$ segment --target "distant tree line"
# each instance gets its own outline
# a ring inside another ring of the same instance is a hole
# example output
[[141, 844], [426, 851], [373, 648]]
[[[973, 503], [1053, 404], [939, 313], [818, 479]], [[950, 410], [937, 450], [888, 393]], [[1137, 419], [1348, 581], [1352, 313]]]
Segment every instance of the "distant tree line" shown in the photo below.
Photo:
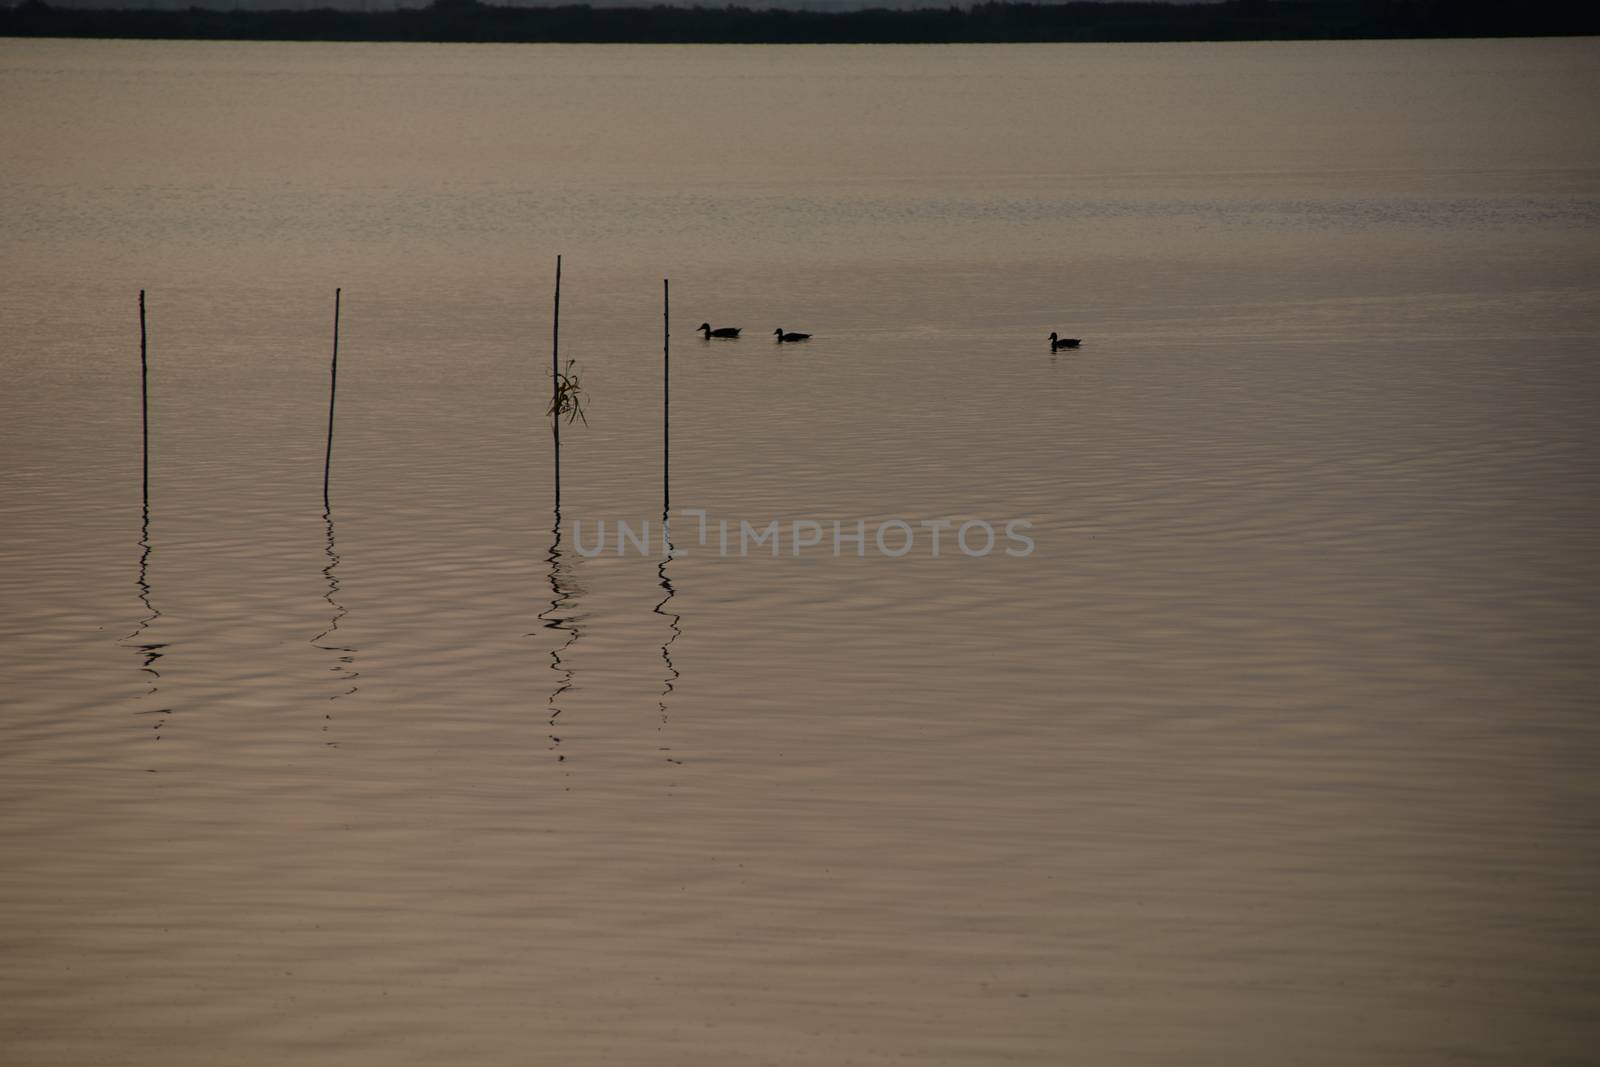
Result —
[[0, 36], [351, 41], [629, 43], [891, 43], [1118, 42], [1540, 36], [1600, 35], [1600, 5], [1553, 0], [1230, 0], [1217, 4], [1178, 5], [1146, 2], [986, 3], [964, 8], [838, 11], [756, 10], [739, 7], [501, 7], [468, 0], [437, 0], [426, 8], [363, 12], [344, 10], [106, 10], [51, 7], [46, 0], [27, 0], [0, 11]]

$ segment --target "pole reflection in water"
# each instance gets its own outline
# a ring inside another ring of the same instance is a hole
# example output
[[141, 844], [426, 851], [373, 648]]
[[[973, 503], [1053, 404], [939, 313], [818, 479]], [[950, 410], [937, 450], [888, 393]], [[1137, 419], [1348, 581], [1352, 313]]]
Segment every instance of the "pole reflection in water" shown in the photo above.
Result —
[[[673, 545], [671, 541], [667, 513], [663, 512], [662, 524], [666, 555], [662, 558], [657, 570], [660, 586], [666, 594], [655, 606], [653, 612], [667, 619], [670, 633], [661, 647], [661, 654], [667, 673], [658, 703], [660, 710], [660, 730], [664, 732], [669, 717], [668, 698], [674, 691], [676, 680], [682, 676], [675, 666], [670, 653], [670, 648], [681, 634], [681, 615], [666, 610], [666, 606], [677, 594], [667, 573], [667, 564], [672, 559]], [[667, 754], [666, 761], [681, 765], [681, 760]], [[664, 744], [659, 749], [664, 753], [671, 753], [671, 747]]]
[[[142, 510], [141, 546], [136, 583], [138, 590], [138, 597], [146, 611], [134, 630], [123, 638], [121, 643], [131, 643], [141, 659], [139, 670], [147, 676], [146, 697], [154, 697], [160, 690], [161, 671], [157, 665], [165, 654], [166, 643], [146, 639], [145, 634], [162, 614], [154, 605], [148, 576], [152, 545], [150, 538], [150, 518], [147, 498]], [[153, 727], [157, 741], [171, 711], [171, 706], [139, 710], [134, 714], [159, 716]]]
[[552, 541], [547, 558], [549, 565], [548, 578], [552, 595], [550, 606], [537, 616], [545, 628], [562, 632], [568, 635], [560, 646], [551, 650], [551, 670], [557, 673], [558, 679], [547, 701], [550, 749], [557, 754], [557, 762], [565, 762], [567, 756], [561, 750], [558, 719], [562, 716], [562, 695], [574, 688], [574, 670], [563, 660], [563, 653], [567, 653], [581, 636], [575, 609], [583, 590], [576, 584], [574, 563], [565, 562], [561, 547], [561, 513], [556, 507]]
[[[355, 693], [360, 687], [354, 683], [361, 673], [354, 666], [357, 649], [337, 642], [333, 636], [340, 628], [340, 622], [350, 613], [338, 598], [340, 583], [335, 571], [342, 560], [336, 551], [335, 528], [330, 509], [324, 511], [326, 530], [325, 551], [327, 562], [322, 571], [328, 585], [323, 597], [333, 610], [328, 627], [309, 641], [314, 647], [336, 654], [336, 663], [329, 669], [340, 676], [341, 690], [329, 696], [328, 700], [336, 700]], [[326, 713], [323, 731], [328, 732], [332, 718], [331, 713]], [[328, 741], [329, 746], [337, 747], [337, 741]]]

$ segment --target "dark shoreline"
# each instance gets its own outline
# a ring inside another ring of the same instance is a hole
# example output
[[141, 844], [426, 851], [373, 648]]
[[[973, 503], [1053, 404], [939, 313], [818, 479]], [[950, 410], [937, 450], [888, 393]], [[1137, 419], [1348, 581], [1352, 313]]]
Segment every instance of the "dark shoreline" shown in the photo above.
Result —
[[595, 8], [579, 5], [545, 8], [496, 7], [467, 0], [440, 0], [426, 9], [374, 12], [338, 11], [99, 10], [58, 8], [33, 0], [0, 11], [0, 37], [433, 42], [658, 43], [964, 43], [1218, 41], [1600, 35], [1600, 14], [1593, 9], [1577, 12], [1554, 0], [1235, 0], [1215, 5], [1175, 5], [1152, 3], [985, 4], [969, 8], [835, 12], [665, 7]]

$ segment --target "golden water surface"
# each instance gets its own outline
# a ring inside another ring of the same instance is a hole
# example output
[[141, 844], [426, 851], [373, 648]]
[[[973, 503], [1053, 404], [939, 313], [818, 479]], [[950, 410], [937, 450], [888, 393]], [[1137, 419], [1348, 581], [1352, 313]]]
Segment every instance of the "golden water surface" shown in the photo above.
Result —
[[[0, 1061], [32, 1065], [1377, 1065], [1583, 1063], [1596, 1046], [1595, 816], [1600, 363], [1600, 46], [1594, 40], [1003, 47], [508, 47], [3, 40], [0, 59]], [[707, 512], [710, 544], [675, 518], [680, 555], [575, 551], [599, 521], [660, 519], [662, 278], [672, 278], [672, 507]], [[561, 339], [588, 396], [587, 423], [564, 428], [558, 531], [546, 405], [555, 255], [564, 255]], [[932, 553], [920, 520], [1030, 521], [1031, 555]], [[716, 522], [819, 522], [821, 547], [718, 556]], [[148, 290], [151, 489], [142, 514], [137, 291]], [[337, 420], [328, 515], [321, 500], [334, 287], [342, 287]], [[900, 517], [920, 536], [903, 558], [878, 553], [870, 531]], [[699, 322], [745, 327], [739, 341], [702, 341]], [[831, 523], [869, 537], [833, 556]], [[1052, 330], [1085, 342], [1052, 354]]]

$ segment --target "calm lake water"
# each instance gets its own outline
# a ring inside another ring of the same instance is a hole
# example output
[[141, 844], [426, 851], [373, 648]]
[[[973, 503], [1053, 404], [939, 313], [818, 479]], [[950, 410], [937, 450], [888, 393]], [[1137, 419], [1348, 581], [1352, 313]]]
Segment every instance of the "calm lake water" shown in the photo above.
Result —
[[[0, 595], [0, 939], [0, 1059], [17, 1064], [804, 1064], [1297, 1065], [1589, 1063], [1597, 1043], [1596, 740], [1600, 362], [1600, 43], [1594, 40], [1003, 47], [508, 47], [0, 41]], [[575, 553], [575, 523], [660, 518], [662, 278], [672, 279], [672, 506], [708, 512], [711, 544], [675, 519], [680, 556]], [[566, 430], [558, 544], [546, 404], [555, 255], [564, 254], [562, 340], [589, 397], [587, 423]], [[920, 520], [1030, 521], [1031, 555], [933, 553]], [[148, 530], [141, 524], [138, 289], [149, 290], [151, 468]], [[333, 288], [344, 287], [331, 515], [321, 500]], [[785, 523], [783, 555], [718, 556], [716, 520]], [[899, 516], [919, 539], [903, 558], [879, 554], [871, 531]], [[832, 553], [831, 523], [866, 521], [867, 557]], [[791, 555], [793, 522], [821, 523], [824, 544]], [[739, 341], [704, 342], [691, 326], [743, 325]], [[1081, 350], [1050, 353], [1050, 331], [1085, 338]], [[780, 348], [774, 327], [816, 335]]]

